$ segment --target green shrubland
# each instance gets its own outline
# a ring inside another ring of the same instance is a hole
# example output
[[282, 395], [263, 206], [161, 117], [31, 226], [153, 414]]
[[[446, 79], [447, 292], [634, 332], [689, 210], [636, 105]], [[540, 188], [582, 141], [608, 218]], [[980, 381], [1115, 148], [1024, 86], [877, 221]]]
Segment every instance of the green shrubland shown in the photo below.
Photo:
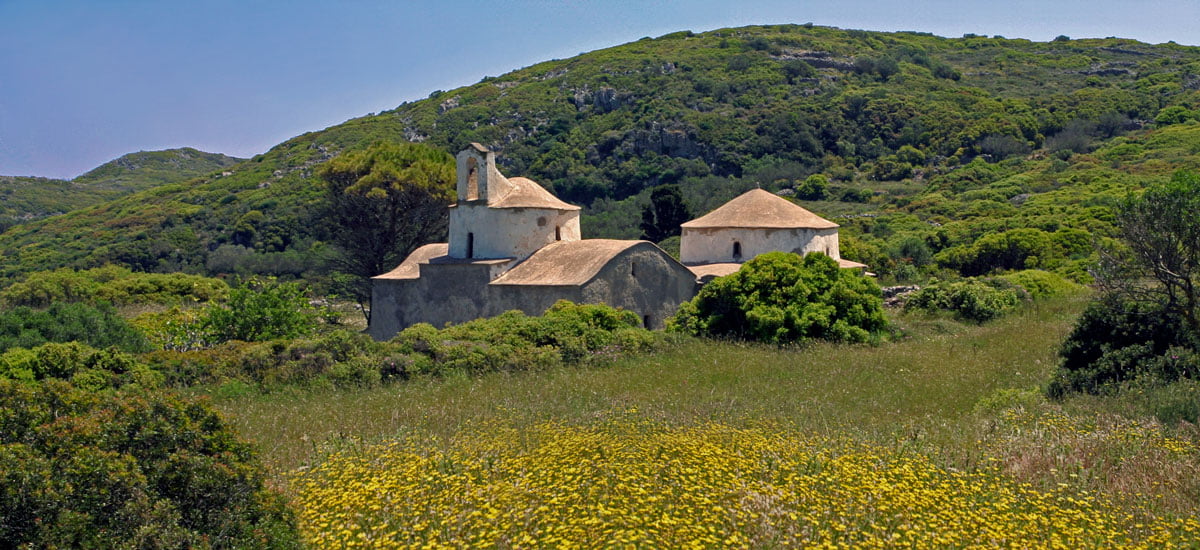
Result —
[[931, 312], [946, 311], [963, 320], [981, 322], [992, 320], [1015, 310], [1028, 295], [1021, 287], [1003, 280], [994, 278], [978, 279], [973, 278], [959, 281], [938, 282], [925, 286], [907, 298], [904, 306], [906, 311], [918, 311]]
[[15, 347], [29, 348], [48, 342], [63, 342], [78, 341], [99, 347], [116, 347], [131, 352], [146, 351], [150, 347], [144, 335], [121, 317], [111, 305], [101, 303], [95, 307], [81, 303], [55, 302], [48, 309], [38, 310], [22, 306], [0, 312], [0, 352]]
[[[166, 184], [87, 209], [17, 226], [0, 236], [0, 279], [19, 282], [28, 272], [66, 267], [87, 268], [113, 263], [141, 271], [300, 277], [323, 285], [334, 230], [323, 217], [328, 201], [313, 168], [342, 154], [360, 152], [379, 142], [416, 141], [452, 154], [472, 141], [500, 149], [502, 170], [539, 181], [563, 199], [585, 207], [583, 228], [588, 237], [636, 238], [654, 187], [678, 184], [684, 207], [698, 216], [753, 186], [792, 193], [862, 244], [847, 258], [866, 262], [884, 279], [920, 280], [943, 268], [967, 276], [1030, 268], [1054, 271], [1084, 283], [1091, 251], [1077, 248], [1079, 231], [1101, 240], [1115, 237], [1111, 208], [1128, 192], [1165, 179], [1177, 168], [1195, 167], [1197, 95], [1190, 76], [1200, 68], [1200, 49], [1170, 44], [1152, 45], [1114, 38], [1039, 42], [982, 37], [942, 38], [920, 33], [879, 33], [797, 25], [770, 25], [673, 34], [537, 64], [289, 140], [256, 157], [185, 184]], [[926, 250], [903, 245], [915, 240], [926, 243]], [[926, 251], [939, 261], [923, 264]]]
[[[343, 327], [312, 324], [304, 333], [280, 334], [250, 342], [243, 339], [207, 339], [203, 312], [171, 312], [148, 323], [152, 341], [158, 342], [162, 349], [143, 355], [142, 360], [164, 375], [167, 385], [179, 387], [236, 383], [271, 390], [287, 385], [353, 387], [370, 387], [415, 377], [540, 369], [552, 366], [590, 364], [658, 348], [663, 337], [641, 327], [636, 314], [602, 305], [579, 305], [561, 301], [540, 316], [529, 316], [517, 311], [438, 329], [425, 323], [409, 327], [388, 342], [376, 342], [366, 335]], [[219, 306], [230, 315], [254, 316], [248, 310]], [[170, 334], [155, 333], [154, 324]]]
[[812, 253], [802, 257], [792, 253], [773, 252], [760, 255], [747, 262], [736, 273], [715, 279], [703, 287], [695, 298], [680, 305], [678, 312], [667, 323], [671, 330], [702, 336], [739, 338], [779, 344], [800, 343], [815, 339], [842, 342], [865, 342], [877, 337], [887, 326], [882, 309], [881, 291], [877, 284], [853, 271], [840, 269], [835, 261], [821, 253]]
[[131, 153], [104, 164], [70, 181], [56, 179], [32, 177], [0, 176], [0, 232], [15, 225], [50, 216], [61, 214], [105, 202], [127, 194], [167, 183], [176, 183], [215, 173], [242, 160], [221, 154], [207, 153], [190, 148], [183, 148], [160, 151]]
[[0, 354], [0, 378], [28, 383], [54, 379], [72, 382], [75, 387], [89, 391], [135, 387], [153, 390], [162, 386], [164, 379], [163, 375], [140, 361], [136, 356], [119, 351], [115, 348], [99, 349], [77, 342], [63, 343], [49, 343], [31, 348], [14, 348]]
[[265, 488], [265, 479], [251, 446], [239, 439], [210, 406], [161, 393], [106, 395], [55, 380], [33, 383], [18, 383], [0, 379], [0, 493], [0, 547], [120, 548], [295, 548], [299, 543], [293, 516], [281, 495]]
[[1061, 347], [1059, 369], [1046, 388], [1047, 394], [1058, 399], [1071, 391], [1112, 395], [1131, 394], [1150, 405], [1159, 416], [1196, 422], [1200, 407], [1188, 400], [1196, 395], [1196, 382], [1200, 380], [1200, 278], [1200, 225], [1195, 214], [1200, 205], [1200, 174], [1180, 170], [1169, 182], [1148, 187], [1142, 195], [1127, 197], [1115, 212], [1121, 231], [1121, 241], [1103, 249], [1097, 277], [1102, 294], [1085, 309]]
[[222, 280], [182, 273], [136, 273], [125, 267], [109, 265], [86, 270], [61, 269], [31, 273], [21, 282], [14, 283], [0, 290], [0, 304], [10, 306], [46, 307], [54, 303], [79, 302], [94, 304], [104, 301], [117, 306], [135, 304], [174, 304], [220, 300], [228, 294], [229, 286]]

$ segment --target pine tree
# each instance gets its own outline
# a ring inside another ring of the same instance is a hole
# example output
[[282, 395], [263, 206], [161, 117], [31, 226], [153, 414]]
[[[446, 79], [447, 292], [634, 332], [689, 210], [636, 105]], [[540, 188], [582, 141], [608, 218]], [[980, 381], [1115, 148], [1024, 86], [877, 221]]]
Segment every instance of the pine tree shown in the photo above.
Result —
[[650, 196], [651, 202], [643, 211], [641, 226], [643, 239], [658, 243], [672, 236], [679, 235], [681, 231], [680, 225], [689, 220], [691, 216], [686, 206], [683, 202], [679, 186], [675, 184], [660, 185], [653, 189]]

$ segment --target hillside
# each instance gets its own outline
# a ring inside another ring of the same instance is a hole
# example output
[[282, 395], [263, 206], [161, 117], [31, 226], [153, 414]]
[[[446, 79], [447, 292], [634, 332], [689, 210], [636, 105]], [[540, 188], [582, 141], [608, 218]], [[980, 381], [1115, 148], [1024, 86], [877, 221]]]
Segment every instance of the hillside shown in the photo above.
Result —
[[100, 166], [71, 180], [75, 183], [95, 187], [125, 191], [138, 191], [157, 185], [179, 182], [196, 177], [211, 175], [215, 171], [232, 166], [245, 160], [218, 153], [210, 153], [190, 148], [180, 148], [158, 151], [130, 153]]
[[1132, 189], [1199, 163], [1200, 48], [1117, 39], [1058, 40], [1046, 43], [970, 35], [952, 39], [917, 33], [878, 33], [792, 24], [674, 33], [529, 67], [291, 139], [228, 170], [231, 174], [160, 186], [62, 216], [18, 226], [0, 236], [0, 280], [51, 267], [123, 263], [138, 269], [297, 274], [318, 267], [323, 254], [319, 183], [312, 168], [339, 153], [382, 140], [424, 141], [452, 152], [475, 140], [497, 149], [505, 173], [532, 177], [566, 200], [585, 206], [584, 237], [637, 238], [640, 211], [653, 185], [678, 182], [692, 211], [699, 214], [753, 185], [788, 194], [809, 175], [824, 174], [829, 184], [805, 206], [844, 226], [844, 256], [867, 262], [886, 276], [932, 265], [967, 272], [972, 246], [982, 234], [1032, 227], [1054, 245], [1040, 266], [1077, 273], [1090, 248], [1081, 243], [1111, 233], [1105, 206]]
[[180, 182], [209, 174], [244, 160], [220, 154], [203, 152], [188, 147], [161, 151], [131, 153], [109, 162], [71, 180], [34, 177], [0, 176], [0, 231], [17, 224], [63, 213], [112, 200], [123, 195], [163, 184]]

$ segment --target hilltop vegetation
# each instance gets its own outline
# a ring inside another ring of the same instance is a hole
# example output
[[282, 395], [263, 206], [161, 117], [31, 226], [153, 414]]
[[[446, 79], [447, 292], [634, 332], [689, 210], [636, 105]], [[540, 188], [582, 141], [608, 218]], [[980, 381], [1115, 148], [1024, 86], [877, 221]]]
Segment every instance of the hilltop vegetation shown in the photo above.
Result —
[[71, 180], [34, 177], [0, 176], [0, 232], [14, 225], [75, 210], [108, 201], [123, 195], [168, 183], [174, 183], [209, 175], [220, 169], [231, 166], [243, 160], [221, 154], [204, 152], [189, 148], [131, 153], [109, 162]]
[[[27, 271], [118, 263], [140, 270], [316, 276], [327, 253], [328, 230], [321, 222], [323, 195], [314, 167], [336, 155], [382, 141], [421, 141], [452, 153], [474, 140], [499, 150], [504, 172], [535, 178], [565, 200], [585, 205], [584, 236], [638, 238], [641, 212], [654, 185], [678, 183], [689, 211], [700, 214], [754, 185], [805, 197], [808, 208], [843, 225], [843, 255], [870, 264], [879, 274], [905, 281], [944, 269], [972, 276], [998, 269], [1044, 268], [1082, 280], [1091, 237], [1112, 236], [1108, 205], [1131, 189], [1167, 178], [1176, 168], [1197, 168], [1200, 49], [1171, 44], [1151, 45], [1120, 39], [1063, 40], [1046, 43], [975, 36], [949, 39], [925, 34], [851, 31], [805, 25], [777, 25], [676, 33], [536, 65], [295, 138], [230, 169], [233, 175], [162, 186], [64, 216], [16, 227], [0, 237], [0, 278], [19, 278]], [[979, 237], [1013, 230], [991, 245], [1016, 249], [1015, 254], [995, 255]], [[818, 173], [824, 185], [805, 184]]]

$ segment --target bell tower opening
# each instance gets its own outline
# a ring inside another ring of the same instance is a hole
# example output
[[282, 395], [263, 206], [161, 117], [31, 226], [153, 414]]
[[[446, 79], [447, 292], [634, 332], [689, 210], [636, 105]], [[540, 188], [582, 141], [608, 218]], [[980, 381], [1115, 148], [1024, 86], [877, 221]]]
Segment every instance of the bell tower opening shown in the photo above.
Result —
[[478, 164], [475, 158], [467, 158], [467, 165], [468, 170], [467, 179], [467, 189], [466, 200], [479, 200]]

